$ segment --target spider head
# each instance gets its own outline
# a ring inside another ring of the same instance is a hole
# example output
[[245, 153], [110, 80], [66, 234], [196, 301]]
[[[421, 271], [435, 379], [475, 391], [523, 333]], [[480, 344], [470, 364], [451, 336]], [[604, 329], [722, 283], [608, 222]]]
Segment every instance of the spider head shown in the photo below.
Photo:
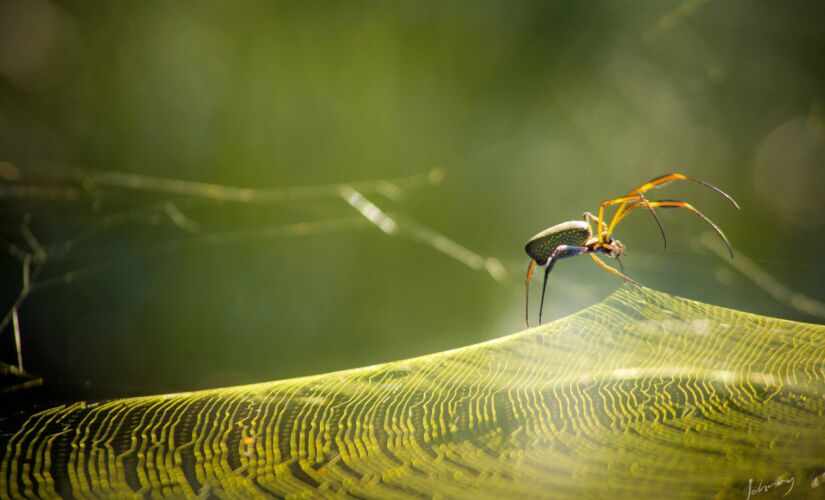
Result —
[[621, 256], [624, 255], [625, 251], [623, 244], [618, 240], [610, 239], [608, 242], [609, 248], [609, 252], [610, 256], [617, 259]]

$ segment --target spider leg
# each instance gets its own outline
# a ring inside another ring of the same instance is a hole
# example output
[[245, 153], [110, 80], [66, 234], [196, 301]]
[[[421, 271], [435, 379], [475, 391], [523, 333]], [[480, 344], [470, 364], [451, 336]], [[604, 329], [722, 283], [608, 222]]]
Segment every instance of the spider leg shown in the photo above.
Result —
[[726, 245], [732, 258], [733, 258], [732, 246], [727, 238], [718, 226], [702, 213], [691, 205], [685, 202], [677, 200], [662, 200], [646, 201], [633, 204], [629, 204], [627, 210], [620, 216], [619, 221], [631, 213], [634, 209], [644, 205], [649, 207], [674, 208], [684, 208], [689, 210], [701, 217], [707, 224], [711, 226], [718, 235], [722, 238]]
[[635, 201], [629, 201], [624, 203], [616, 212], [607, 230], [608, 235], [612, 234], [615, 228], [622, 219], [634, 208], [638, 206], [645, 206], [651, 214], [656, 222], [662, 236], [665, 250], [667, 247], [667, 237], [660, 219], [653, 208], [643, 194], [638, 194], [639, 199]]
[[553, 252], [548, 259], [546, 266], [540, 304], [539, 323], [542, 324], [543, 306], [548, 278], [549, 275], [556, 261], [563, 257], [569, 257], [576, 256], [589, 251], [588, 247], [581, 246], [559, 245]]
[[607, 226], [604, 222], [600, 222], [598, 218], [589, 212], [584, 212], [582, 216], [585, 221], [591, 224], [596, 223], [598, 226], [597, 231], [600, 233], [605, 230], [607, 230]]
[[[677, 200], [657, 200], [655, 201], [647, 202], [651, 207], [674, 208], [684, 208], [689, 210], [703, 219], [707, 224], [711, 226], [714, 230], [723, 240], [727, 247], [731, 257], [734, 258], [732, 246], [728, 239], [718, 226], [702, 213], [691, 205], [685, 202]], [[631, 208], [627, 213], [633, 209]]]
[[536, 264], [535, 260], [531, 260], [527, 272], [525, 283], [526, 292], [525, 315], [525, 324], [529, 329], [529, 289], [532, 276]]
[[[606, 228], [606, 231], [598, 231], [599, 242], [603, 243], [607, 237], [611, 235], [615, 227], [622, 218], [628, 204], [638, 203], [643, 204], [647, 202], [643, 194], [638, 193], [614, 199], [604, 201], [600, 204], [598, 222], [600, 228]], [[604, 224], [604, 207], [621, 204], [614, 215], [610, 225]], [[653, 209], [649, 207], [650, 212], [657, 224], [663, 237], [665, 248], [667, 247], [667, 241], [664, 229], [658, 216]], [[584, 218], [587, 220], [587, 213]]]
[[555, 257], [555, 251], [554, 254], [548, 259], [545, 270], [541, 298], [539, 316], [539, 324], [542, 325], [543, 306], [548, 278], [549, 274], [552, 270], [555, 263], [557, 259]]
[[[702, 185], [714, 191], [726, 199], [736, 208], [740, 208], [736, 201], [731, 197], [720, 189], [704, 181], [678, 173], [671, 173], [653, 179], [648, 182], [629, 192], [626, 197], [617, 199], [618, 200], [623, 200], [621, 205], [616, 212], [607, 230], [608, 237], [612, 233], [616, 226], [633, 208], [628, 208], [633, 200], [629, 198], [635, 195], [641, 204], [649, 210], [655, 219], [663, 237], [665, 248], [667, 247], [667, 239], [662, 225], [660, 220], [653, 209], [652, 205], [644, 203], [646, 199], [643, 194], [652, 189], [664, 186], [676, 180], [684, 180], [694, 182]], [[602, 213], [600, 210], [600, 221]], [[600, 242], [604, 241], [600, 237]]]
[[605, 207], [620, 204], [621, 205], [614, 216], [614, 220], [623, 210], [626, 203], [632, 201], [636, 201], [645, 198], [640, 194], [634, 194], [626, 196], [603, 201], [599, 206], [598, 224], [599, 232], [598, 237], [599, 243], [603, 243], [605, 237], [609, 237], [611, 230], [609, 225], [607, 231], [602, 231], [601, 228], [607, 226], [604, 222], [604, 211]]
[[731, 197], [720, 189], [704, 181], [678, 173], [671, 173], [656, 178], [629, 192], [628, 195], [641, 194], [651, 189], [663, 186], [677, 180], [684, 180], [694, 182], [702, 185], [714, 191], [729, 201], [734, 207], [738, 209], [740, 208], [736, 201]]
[[643, 286], [638, 282], [630, 278], [623, 273], [609, 266], [596, 256], [595, 254], [591, 253], [590, 255], [593, 260], [601, 267], [610, 272], [634, 284], [639, 286]]

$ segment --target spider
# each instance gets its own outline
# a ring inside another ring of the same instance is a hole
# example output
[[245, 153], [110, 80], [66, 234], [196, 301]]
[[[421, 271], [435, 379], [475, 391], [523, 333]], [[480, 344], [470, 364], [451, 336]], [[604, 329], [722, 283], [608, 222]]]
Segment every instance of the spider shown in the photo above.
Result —
[[[531, 278], [536, 266], [545, 266], [544, 278], [539, 315], [539, 321], [541, 325], [544, 300], [548, 276], [557, 260], [564, 258], [587, 254], [602, 268], [632, 283], [641, 286], [641, 284], [625, 275], [620, 257], [626, 253], [621, 242], [612, 238], [612, 234], [618, 223], [637, 208], [644, 207], [651, 213], [657, 224], [667, 249], [667, 240], [663, 226], [653, 207], [672, 208], [684, 208], [696, 214], [709, 224], [724, 241], [733, 259], [733, 252], [730, 242], [718, 226], [698, 210], [686, 202], [675, 200], [647, 200], [644, 193], [654, 188], [660, 187], [676, 180], [685, 180], [695, 182], [710, 188], [728, 200], [737, 210], [740, 206], [728, 195], [709, 183], [678, 173], [670, 173], [651, 180], [621, 197], [603, 201], [599, 206], [598, 218], [589, 212], [584, 212], [582, 221], [576, 220], [564, 222], [548, 228], [532, 237], [525, 246], [525, 251], [531, 259], [526, 276], [526, 290], [525, 323], [529, 328], [529, 290]], [[618, 261], [621, 271], [609, 266], [595, 254], [604, 253]], [[604, 214], [605, 208], [614, 205], [619, 205], [609, 224], [605, 222]], [[596, 224], [598, 235], [594, 237], [592, 223]]]

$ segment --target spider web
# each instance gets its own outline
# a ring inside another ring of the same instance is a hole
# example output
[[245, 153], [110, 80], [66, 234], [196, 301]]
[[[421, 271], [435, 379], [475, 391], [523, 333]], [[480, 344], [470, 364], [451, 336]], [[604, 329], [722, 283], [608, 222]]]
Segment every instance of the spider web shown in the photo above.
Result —
[[[0, 261], [4, 277], [18, 284], [4, 290], [0, 335], [0, 391], [7, 392], [42, 384], [42, 379], [25, 370], [25, 334], [21, 319], [26, 301], [43, 289], [68, 285], [117, 266], [136, 256], [170, 255], [190, 245], [230, 245], [248, 241], [295, 238], [377, 228], [388, 236], [401, 237], [430, 247], [462, 264], [518, 291], [510, 276], [521, 272], [522, 262], [508, 262], [481, 255], [403, 213], [404, 202], [413, 190], [438, 187], [445, 173], [439, 168], [404, 177], [322, 185], [251, 188], [74, 167], [58, 164], [26, 164], [26, 168], [0, 161], [0, 250], [4, 251]], [[785, 287], [738, 250], [736, 260], [730, 261], [709, 233], [702, 236], [698, 250], [711, 252], [783, 303], [813, 317], [825, 318], [825, 304]], [[589, 294], [585, 286], [559, 279], [566, 292], [581, 297]], [[126, 252], [119, 241], [141, 228], [139, 241], [131, 238]], [[255, 213], [254, 217], [215, 217], [225, 212]], [[402, 212], [386, 212], [385, 206], [393, 206]], [[239, 225], [238, 221], [252, 219], [254, 224]]]
[[676, 490], [679, 498], [742, 498], [759, 483], [776, 484], [776, 490], [814, 498], [825, 479], [822, 450], [825, 445], [825, 349], [825, 327], [750, 314], [683, 299], [647, 289], [627, 286], [600, 304], [543, 326], [481, 344], [407, 360], [303, 378], [195, 392], [65, 405], [26, 415], [0, 432], [0, 496], [69, 496], [102, 497], [130, 495], [245, 497], [249, 496], [399, 498], [441, 495], [459, 498], [659, 498]]
[[[6, 251], [1, 264], [19, 284], [0, 321], [0, 340], [3, 344], [0, 372], [7, 380], [2, 385], [4, 393], [42, 384], [42, 380], [24, 368], [24, 337], [20, 320], [25, 302], [39, 291], [57, 286], [64, 286], [114, 267], [135, 256], [149, 256], [171, 254], [189, 245], [222, 245], [378, 228], [387, 235], [403, 237], [429, 246], [472, 269], [486, 274], [501, 284], [508, 280], [508, 272], [498, 259], [482, 256], [402, 213], [387, 213], [375, 203], [403, 207], [404, 200], [412, 190], [439, 186], [445, 173], [439, 168], [404, 177], [323, 185], [250, 188], [49, 164], [22, 167], [6, 162], [0, 162], [0, 203], [3, 208], [0, 235], [0, 247]], [[143, 229], [137, 241], [131, 239], [126, 252], [120, 242], [125, 234], [133, 234], [136, 227]], [[226, 213], [245, 212], [247, 217], [219, 216]], [[239, 224], [238, 220], [251, 220], [255, 223]]]

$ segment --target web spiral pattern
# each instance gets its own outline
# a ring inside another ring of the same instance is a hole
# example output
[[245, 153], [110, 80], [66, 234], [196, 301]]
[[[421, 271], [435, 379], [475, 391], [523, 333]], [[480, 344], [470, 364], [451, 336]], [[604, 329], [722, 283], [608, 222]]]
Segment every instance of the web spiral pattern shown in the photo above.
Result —
[[[151, 496], [241, 498], [259, 496], [299, 498], [349, 497], [368, 498], [466, 497], [745, 498], [749, 482], [794, 478], [793, 495], [816, 497], [825, 493], [810, 482], [825, 471], [825, 327], [767, 318], [682, 299], [646, 289], [626, 286], [603, 302], [553, 323], [485, 343], [404, 361], [291, 380], [197, 392], [62, 406], [31, 415], [21, 426], [0, 437], [0, 497], [38, 496], [111, 497]], [[775, 488], [786, 492], [788, 482]]]

